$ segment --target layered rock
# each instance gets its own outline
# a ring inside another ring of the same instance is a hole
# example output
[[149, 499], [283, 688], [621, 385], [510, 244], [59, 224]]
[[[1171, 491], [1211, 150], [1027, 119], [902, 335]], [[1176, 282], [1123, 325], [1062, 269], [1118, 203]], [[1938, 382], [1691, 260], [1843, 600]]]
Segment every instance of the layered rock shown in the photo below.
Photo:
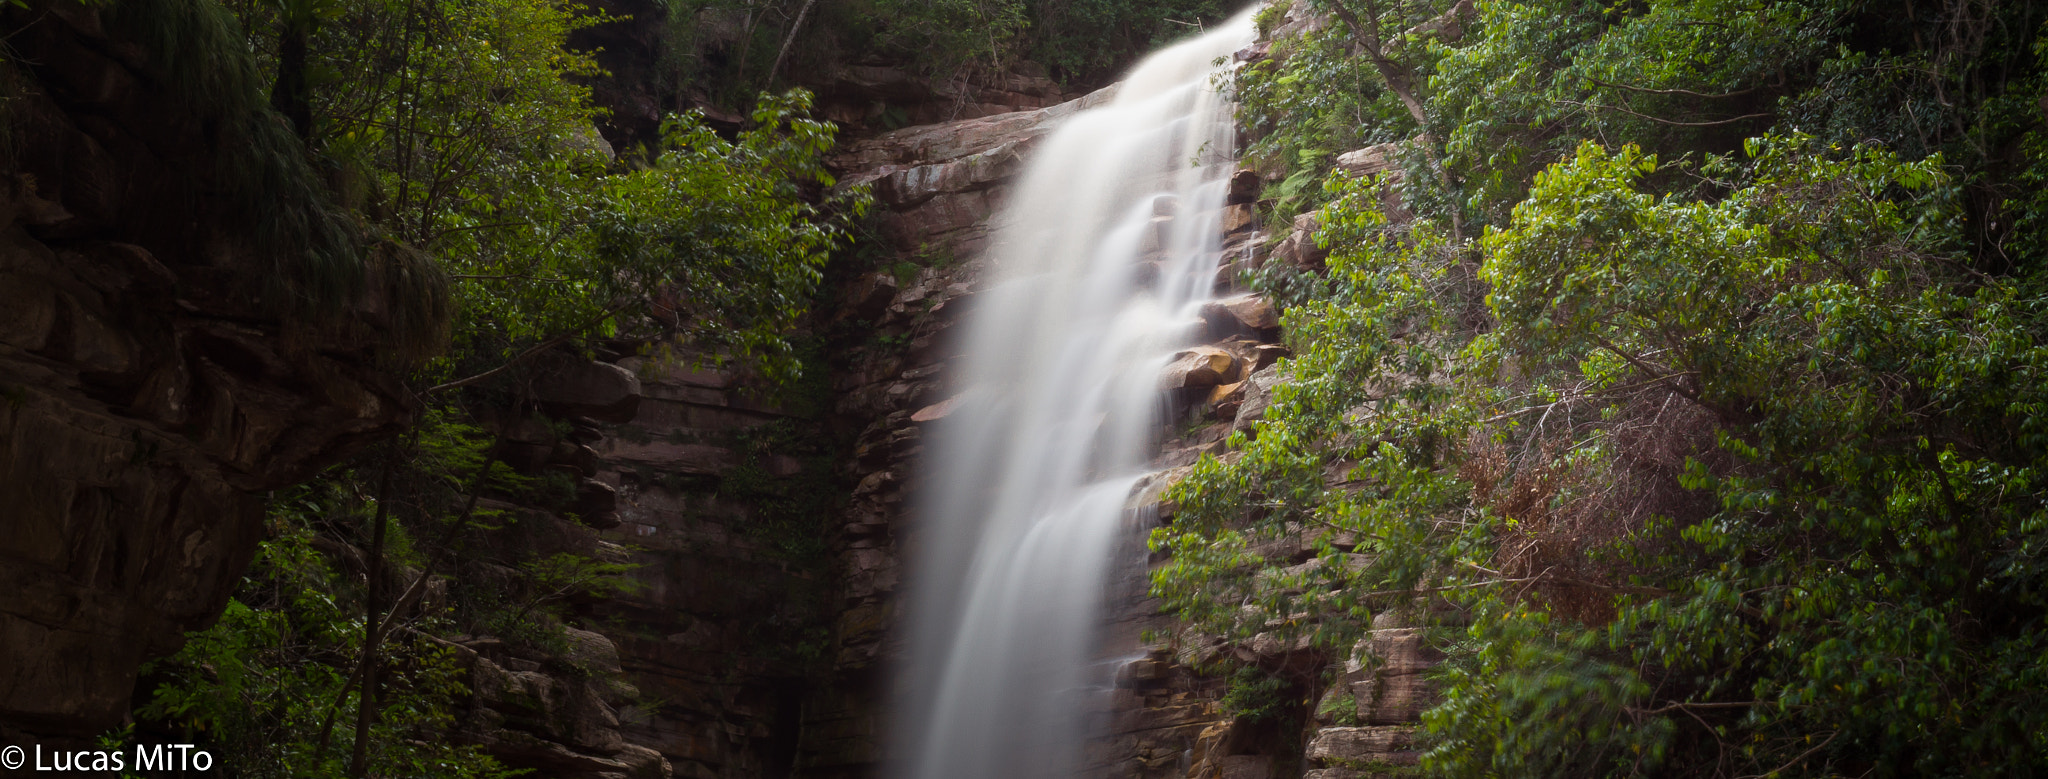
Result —
[[912, 254], [942, 253], [958, 259], [976, 256], [987, 245], [989, 221], [999, 202], [999, 187], [1019, 172], [1024, 154], [1060, 120], [1113, 98], [1114, 86], [1077, 99], [1044, 108], [900, 130], [855, 142], [833, 156], [829, 164], [843, 172], [842, 186], [871, 184], [884, 212], [881, 219], [883, 233], [897, 250]]
[[[92, 6], [6, 10], [14, 85], [8, 101], [10, 156], [0, 173], [0, 504], [9, 507], [0, 528], [0, 730], [87, 737], [118, 726], [126, 713], [138, 662], [176, 650], [185, 634], [215, 620], [261, 538], [263, 492], [298, 481], [373, 440], [392, 434], [409, 413], [409, 399], [379, 356], [394, 300], [377, 293], [376, 278], [327, 321], [286, 320], [281, 300], [247, 282], [290, 271], [301, 257], [260, 246], [223, 178], [234, 109], [186, 101], [153, 52], [114, 32]], [[277, 192], [275, 208], [317, 208]]]
[[562, 473], [578, 485], [573, 503], [554, 507], [497, 506], [520, 519], [493, 534], [494, 554], [510, 559], [534, 559], [565, 552], [630, 566], [634, 588], [569, 605], [571, 650], [558, 657], [484, 637], [465, 642], [474, 696], [461, 733], [510, 765], [562, 777], [786, 777], [795, 765], [804, 690], [817, 686], [818, 664], [805, 658], [800, 647], [828, 622], [826, 569], [817, 555], [790, 547], [816, 543], [823, 524], [791, 524], [762, 503], [766, 490], [833, 488], [829, 473], [762, 443], [762, 431], [774, 424], [808, 423], [768, 403], [763, 383], [735, 370], [708, 367], [690, 354], [591, 361], [564, 354], [550, 356], [528, 391], [547, 419], [507, 412], [486, 420], [498, 435], [503, 459], [528, 474]]

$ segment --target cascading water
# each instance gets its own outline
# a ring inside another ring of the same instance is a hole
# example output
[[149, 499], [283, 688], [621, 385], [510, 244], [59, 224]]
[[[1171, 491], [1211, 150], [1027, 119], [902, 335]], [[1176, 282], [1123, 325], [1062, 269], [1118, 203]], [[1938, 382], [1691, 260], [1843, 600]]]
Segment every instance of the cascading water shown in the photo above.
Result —
[[1032, 779], [1072, 775], [1081, 742], [1088, 690], [1102, 682], [1089, 672], [1112, 555], [1121, 539], [1127, 496], [1140, 477], [1159, 419], [1159, 374], [1213, 290], [1219, 255], [1220, 218], [1235, 141], [1229, 101], [1220, 91], [1229, 56], [1254, 39], [1249, 9], [1221, 27], [1150, 56], [1127, 75], [1111, 103], [1077, 114], [1043, 141], [1010, 198], [988, 257], [996, 281], [967, 324], [963, 393], [927, 451], [928, 485], [916, 558], [907, 703], [897, 725], [898, 775], [912, 779]]

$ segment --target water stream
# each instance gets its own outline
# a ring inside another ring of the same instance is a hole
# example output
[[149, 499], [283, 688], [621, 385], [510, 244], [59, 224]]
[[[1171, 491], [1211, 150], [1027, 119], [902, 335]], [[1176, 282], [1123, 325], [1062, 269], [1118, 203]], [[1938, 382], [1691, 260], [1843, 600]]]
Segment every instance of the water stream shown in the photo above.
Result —
[[1196, 38], [1155, 53], [1127, 75], [1111, 103], [1074, 115], [1040, 143], [999, 219], [988, 261], [995, 281], [965, 327], [962, 401], [934, 433], [915, 551], [906, 703], [896, 725], [897, 776], [909, 779], [1036, 779], [1071, 776], [1077, 767], [1088, 699], [1108, 684], [1106, 665], [1092, 662], [1114, 550], [1127, 537], [1126, 502], [1156, 441], [1161, 403], [1160, 374], [1173, 350], [1188, 343], [1200, 306], [1211, 296], [1219, 258], [1220, 219], [1235, 143], [1229, 99], [1219, 91], [1230, 55], [1253, 40], [1250, 10]]

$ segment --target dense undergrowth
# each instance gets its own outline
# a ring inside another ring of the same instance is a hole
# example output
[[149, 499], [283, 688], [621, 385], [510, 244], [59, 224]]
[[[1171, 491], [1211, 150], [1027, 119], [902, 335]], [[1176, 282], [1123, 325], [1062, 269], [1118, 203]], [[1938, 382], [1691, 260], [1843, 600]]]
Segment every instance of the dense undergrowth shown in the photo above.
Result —
[[[1281, 217], [1318, 206], [1326, 268], [1266, 268], [1258, 283], [1286, 295], [1290, 358], [1266, 418], [1172, 492], [1180, 512], [1153, 542], [1173, 555], [1153, 584], [1191, 623], [1190, 637], [1300, 636], [1341, 660], [1382, 613], [1436, 628], [1450, 659], [1437, 672], [1442, 701], [1423, 716], [1424, 774], [1454, 776], [2032, 776], [2048, 772], [2048, 716], [2028, 701], [2048, 684], [2048, 405], [2048, 269], [2041, 194], [2048, 140], [2048, 14], [2025, 2], [1483, 0], [1474, 4], [1317, 0], [1302, 9], [1330, 20], [1240, 75], [1253, 162], [1284, 177], [1271, 203]], [[1397, 140], [1398, 171], [1371, 181], [1331, 174], [1337, 152]], [[1307, 559], [1262, 554], [1287, 535], [1308, 541]], [[1395, 186], [1413, 219], [1388, 219], [1379, 193]]]

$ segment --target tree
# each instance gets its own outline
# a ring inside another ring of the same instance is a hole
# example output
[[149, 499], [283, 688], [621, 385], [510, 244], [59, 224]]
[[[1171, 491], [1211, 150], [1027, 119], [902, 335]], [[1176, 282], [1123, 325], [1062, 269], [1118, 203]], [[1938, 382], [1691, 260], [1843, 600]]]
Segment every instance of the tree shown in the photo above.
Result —
[[[2042, 267], [2016, 249], [2039, 209], [2012, 182], [2033, 180], [2044, 115], [2020, 107], [2042, 84], [2038, 17], [2023, 7], [1944, 4], [1940, 36], [1913, 7], [1656, 2], [1619, 6], [1483, 2], [1459, 44], [1436, 48], [1412, 84], [1426, 121], [1443, 123], [1449, 188], [1411, 166], [1404, 188], [1420, 218], [1393, 226], [1378, 212], [1377, 182], [1330, 181], [1318, 238], [1332, 249], [1326, 275], [1290, 286], [1289, 358], [1265, 419], [1167, 495], [1180, 509], [1153, 542], [1174, 556], [1153, 585], [1199, 631], [1236, 641], [1262, 634], [1309, 637], [1338, 657], [1386, 610], [1434, 625], [1448, 652], [1442, 703], [1425, 715], [1426, 771], [1448, 775], [1993, 775], [2048, 771], [2048, 728], [2036, 713], [2004, 704], [2047, 680], [2042, 569], [2031, 561], [2045, 538], [2040, 376], [2048, 351]], [[1352, 78], [1303, 49], [1248, 78], [1254, 93], [1303, 95]], [[1260, 142], [1300, 144], [1284, 162], [1305, 188], [1321, 178], [1322, 130], [1297, 118]], [[1306, 565], [1257, 553], [1288, 536], [1316, 552]], [[1379, 69], [1350, 106], [1389, 104]], [[1460, 244], [1452, 213], [1487, 229]]]

